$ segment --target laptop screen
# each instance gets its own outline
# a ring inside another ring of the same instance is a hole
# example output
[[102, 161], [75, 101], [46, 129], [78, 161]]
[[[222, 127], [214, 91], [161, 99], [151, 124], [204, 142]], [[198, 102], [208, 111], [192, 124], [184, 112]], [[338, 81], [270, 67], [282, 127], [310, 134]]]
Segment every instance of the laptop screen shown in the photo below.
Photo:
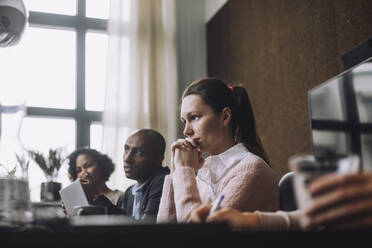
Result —
[[312, 142], [313, 154], [317, 157], [335, 156], [340, 157], [352, 154], [356, 154], [360, 156], [362, 169], [372, 171], [372, 58], [370, 58], [332, 78], [312, 89], [308, 92], [312, 133]]

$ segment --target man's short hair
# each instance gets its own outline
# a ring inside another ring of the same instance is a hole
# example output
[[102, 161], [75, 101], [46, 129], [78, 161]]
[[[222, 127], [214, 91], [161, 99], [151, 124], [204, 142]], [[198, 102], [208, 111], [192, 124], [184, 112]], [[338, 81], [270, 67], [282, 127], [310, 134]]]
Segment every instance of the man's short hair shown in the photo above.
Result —
[[150, 139], [152, 144], [153, 144], [154, 153], [152, 153], [156, 156], [162, 157], [161, 158], [161, 162], [163, 161], [164, 157], [165, 150], [166, 146], [166, 142], [162, 134], [159, 133], [159, 132], [152, 129], [140, 129], [136, 131], [135, 134], [140, 133], [144, 134], [146, 137], [146, 139]]

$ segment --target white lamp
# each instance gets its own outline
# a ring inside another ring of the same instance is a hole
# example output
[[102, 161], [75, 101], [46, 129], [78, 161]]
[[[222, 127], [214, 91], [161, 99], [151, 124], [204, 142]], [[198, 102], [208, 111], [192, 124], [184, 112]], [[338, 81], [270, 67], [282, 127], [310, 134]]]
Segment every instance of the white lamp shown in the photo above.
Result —
[[27, 22], [27, 18], [26, 9], [24, 4], [22, 0], [0, 0], [0, 47], [4, 47], [16, 45], [19, 41], [24, 30]]

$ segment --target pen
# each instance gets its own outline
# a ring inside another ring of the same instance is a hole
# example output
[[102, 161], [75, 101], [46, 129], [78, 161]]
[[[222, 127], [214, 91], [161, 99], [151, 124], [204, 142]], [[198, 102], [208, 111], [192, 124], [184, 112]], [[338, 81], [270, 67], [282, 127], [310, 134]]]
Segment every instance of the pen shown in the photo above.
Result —
[[222, 193], [214, 202], [209, 212], [209, 216], [213, 215], [220, 207], [222, 201], [224, 197], [224, 196]]

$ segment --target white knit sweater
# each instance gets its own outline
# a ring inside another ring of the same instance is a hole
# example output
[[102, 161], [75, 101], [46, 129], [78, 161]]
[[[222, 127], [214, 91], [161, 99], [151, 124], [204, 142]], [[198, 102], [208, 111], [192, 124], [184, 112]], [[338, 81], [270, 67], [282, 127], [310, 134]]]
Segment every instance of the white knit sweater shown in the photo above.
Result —
[[163, 191], [159, 208], [157, 219], [158, 223], [175, 221], [180, 222], [189, 222], [192, 211], [204, 203], [211, 203], [219, 194], [224, 194], [224, 199], [221, 206], [234, 208], [241, 211], [253, 211], [257, 210], [266, 211], [276, 211], [279, 207], [279, 194], [277, 177], [274, 171], [259, 157], [249, 152], [239, 144], [238, 145], [221, 154], [208, 158], [203, 168], [199, 171], [197, 176], [192, 168], [188, 167], [179, 167], [170, 175], [166, 176], [163, 187]]

